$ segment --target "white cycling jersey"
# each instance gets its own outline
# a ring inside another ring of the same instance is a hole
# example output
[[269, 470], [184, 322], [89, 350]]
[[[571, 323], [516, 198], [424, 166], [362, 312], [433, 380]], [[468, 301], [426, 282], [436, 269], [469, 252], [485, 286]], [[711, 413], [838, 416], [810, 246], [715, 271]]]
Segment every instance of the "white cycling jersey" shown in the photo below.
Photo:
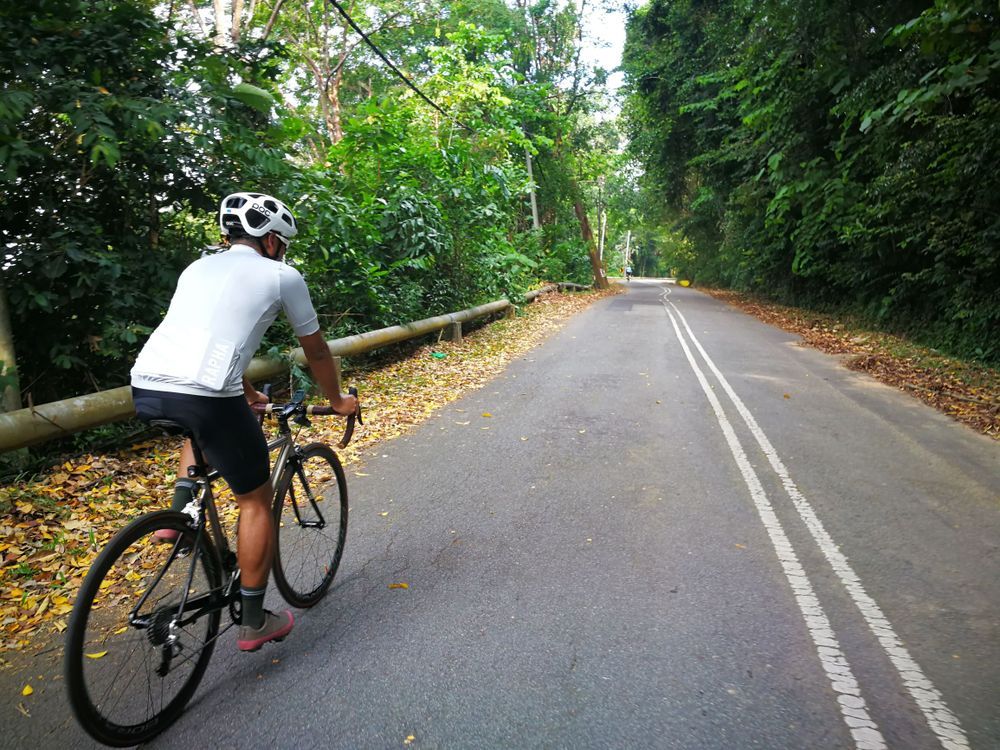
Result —
[[144, 345], [131, 372], [131, 384], [140, 388], [203, 396], [229, 397], [243, 394], [242, 376], [268, 328], [283, 308], [296, 336], [306, 336], [319, 330], [318, 320], [302, 276], [295, 268], [263, 257], [247, 245], [235, 244], [229, 250], [199, 259], [186, 268], [180, 277], [166, 316]]

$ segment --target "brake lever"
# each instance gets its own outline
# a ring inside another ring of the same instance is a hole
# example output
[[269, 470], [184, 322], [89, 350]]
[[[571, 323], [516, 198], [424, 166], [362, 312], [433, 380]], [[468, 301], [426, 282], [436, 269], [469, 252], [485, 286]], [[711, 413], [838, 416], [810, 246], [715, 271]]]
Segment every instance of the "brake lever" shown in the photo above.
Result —
[[[344, 435], [337, 447], [341, 449], [345, 448], [350, 443], [355, 427], [355, 423], [363, 425], [362, 411], [360, 401], [356, 412], [347, 417], [347, 422]], [[358, 397], [358, 389], [352, 386], [348, 390], [348, 394]]]

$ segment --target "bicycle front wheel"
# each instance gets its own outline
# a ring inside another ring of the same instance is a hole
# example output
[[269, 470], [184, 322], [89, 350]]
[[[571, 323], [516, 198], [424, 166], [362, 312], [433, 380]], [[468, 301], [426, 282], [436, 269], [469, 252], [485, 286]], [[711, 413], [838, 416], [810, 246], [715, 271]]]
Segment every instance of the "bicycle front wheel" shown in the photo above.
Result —
[[277, 540], [273, 569], [275, 583], [285, 600], [293, 606], [302, 608], [311, 607], [321, 599], [331, 584], [340, 562], [346, 539], [348, 512], [347, 486], [342, 467], [335, 453], [324, 443], [312, 443], [291, 457], [278, 481], [273, 511]]
[[218, 631], [222, 606], [208, 606], [221, 600], [221, 565], [211, 540], [204, 535], [194, 550], [195, 533], [186, 514], [160, 510], [134, 520], [112, 539], [94, 562], [77, 596], [67, 633], [64, 668], [70, 703], [78, 722], [93, 738], [108, 745], [124, 747], [144, 743], [170, 725], [179, 715], [197, 687], [210, 659]]

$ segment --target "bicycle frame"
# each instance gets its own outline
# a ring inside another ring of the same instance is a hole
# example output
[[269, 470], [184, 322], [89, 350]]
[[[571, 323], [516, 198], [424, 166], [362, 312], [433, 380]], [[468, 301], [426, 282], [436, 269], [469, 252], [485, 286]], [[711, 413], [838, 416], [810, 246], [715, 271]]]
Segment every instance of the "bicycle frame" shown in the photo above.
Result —
[[[192, 556], [185, 592], [170, 625], [170, 630], [187, 625], [208, 612], [224, 608], [234, 602], [238, 592], [239, 570], [235, 553], [230, 548], [229, 541], [221, 522], [212, 491], [212, 485], [221, 476], [217, 470], [208, 468], [200, 451], [195, 448], [196, 465], [188, 471], [203, 471], [203, 476], [191, 475], [197, 485], [192, 501], [182, 511], [191, 517], [195, 530], [195, 539], [190, 549], [196, 551], [201, 549], [202, 536], [207, 530], [215, 542], [224, 575], [229, 578], [223, 586], [187, 600], [197, 563], [197, 552]], [[289, 413], [279, 418], [279, 434], [267, 443], [268, 452], [279, 451], [270, 474], [271, 485], [275, 488], [297, 446], [288, 423]], [[169, 567], [183, 551], [182, 538], [177, 538], [167, 561], [153, 582], [146, 590], [128, 616], [129, 623], [139, 628], [149, 628], [156, 614], [140, 617], [138, 613]], [[355, 416], [351, 416], [341, 447], [350, 440], [355, 420]], [[171, 634], [164, 645], [170, 648], [177, 637]], [[168, 668], [170, 656], [165, 653], [162, 668]], [[315, 507], [315, 500], [309, 491], [309, 501]], [[356, 390], [351, 388], [352, 395], [356, 395]]]

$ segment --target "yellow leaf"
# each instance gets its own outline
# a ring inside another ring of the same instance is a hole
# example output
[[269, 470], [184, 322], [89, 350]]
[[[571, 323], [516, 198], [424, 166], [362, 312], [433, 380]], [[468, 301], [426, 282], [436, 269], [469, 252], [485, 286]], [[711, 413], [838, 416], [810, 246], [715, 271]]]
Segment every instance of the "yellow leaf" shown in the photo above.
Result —
[[482, 415], [482, 417], [486, 418], [490, 418], [493, 416], [492, 414], [488, 412], [484, 412]]
[[389, 589], [408, 589], [408, 583], [390, 583], [388, 586]]
[[99, 659], [103, 657], [107, 654], [107, 650], [90, 654], [85, 654], [86, 657], [92, 659]]
[[379, 515], [383, 517], [387, 517], [388, 516], [388, 512], [381, 512]]
[[119, 635], [127, 631], [128, 630], [128, 626], [124, 626], [114, 631], [114, 635]]
[[34, 691], [30, 684], [26, 684], [21, 692], [22, 696], [30, 696]]

